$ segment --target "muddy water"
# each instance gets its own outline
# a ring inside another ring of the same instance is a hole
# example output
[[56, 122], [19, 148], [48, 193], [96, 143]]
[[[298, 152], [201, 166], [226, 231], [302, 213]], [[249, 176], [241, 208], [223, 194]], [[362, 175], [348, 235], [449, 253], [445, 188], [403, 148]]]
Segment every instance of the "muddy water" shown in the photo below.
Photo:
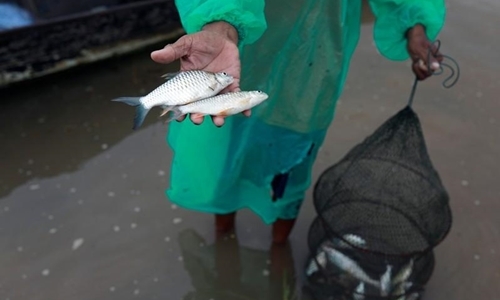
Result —
[[[161, 83], [160, 74], [176, 69], [176, 65], [165, 67], [152, 62], [147, 51], [1, 91], [0, 134], [0, 299], [283, 299], [284, 284], [299, 289], [303, 280], [302, 269], [308, 250], [306, 244], [307, 230], [314, 216], [310, 195], [303, 209], [289, 244], [285, 247], [270, 247], [270, 227], [262, 224], [257, 217], [246, 211], [239, 215], [237, 236], [215, 241], [211, 216], [185, 210], [171, 205], [163, 194], [168, 184], [171, 153], [165, 142], [166, 126], [155, 117], [159, 111], [152, 111], [143, 127], [135, 133], [131, 131], [133, 109], [108, 100], [117, 96], [142, 94]], [[483, 1], [477, 7], [451, 0], [446, 27], [441, 37], [443, 51], [459, 61], [463, 73], [459, 84], [450, 90], [441, 88], [442, 75], [420, 85], [414, 107], [421, 119], [430, 155], [450, 194], [454, 220], [452, 231], [436, 251], [437, 265], [423, 299], [500, 299], [500, 217], [500, 189], [498, 182], [500, 163], [500, 106], [496, 97], [500, 88], [498, 53], [500, 7], [492, 1]], [[372, 24], [366, 24], [334, 122], [314, 170], [315, 178], [405, 104], [412, 80], [407, 63], [388, 62], [377, 54], [372, 44]]]

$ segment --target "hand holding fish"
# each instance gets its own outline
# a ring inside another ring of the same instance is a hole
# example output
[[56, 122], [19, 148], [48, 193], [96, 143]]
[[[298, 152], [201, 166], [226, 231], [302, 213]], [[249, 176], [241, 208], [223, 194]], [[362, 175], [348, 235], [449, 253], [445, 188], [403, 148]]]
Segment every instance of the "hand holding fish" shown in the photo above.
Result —
[[[240, 91], [239, 85], [241, 68], [240, 62], [239, 51], [237, 46], [238, 40], [238, 34], [233, 26], [225, 22], [214, 22], [204, 26], [202, 31], [196, 33], [183, 36], [174, 43], [168, 45], [163, 49], [152, 52], [151, 57], [155, 62], [167, 64], [180, 59], [181, 71], [194, 70], [202, 70], [212, 72], [225, 72], [234, 77], [234, 82], [220, 93]], [[191, 114], [190, 118], [193, 123], [200, 124], [204, 121], [204, 115], [195, 114]], [[224, 123], [224, 116], [212, 116], [212, 120], [216, 126], [222, 126]], [[243, 112], [246, 116], [250, 116], [250, 109]], [[184, 116], [177, 119], [181, 121], [186, 117]]]
[[[443, 58], [436, 47], [428, 40], [424, 27], [420, 25], [416, 25], [407, 32], [407, 48], [413, 62], [412, 65], [412, 70], [419, 80], [424, 80], [432, 75], [432, 73], [440, 68], [440, 63], [442, 62]], [[427, 61], [429, 48], [431, 50], [430, 61]], [[428, 69], [429, 65], [431, 69], [430, 73]]]

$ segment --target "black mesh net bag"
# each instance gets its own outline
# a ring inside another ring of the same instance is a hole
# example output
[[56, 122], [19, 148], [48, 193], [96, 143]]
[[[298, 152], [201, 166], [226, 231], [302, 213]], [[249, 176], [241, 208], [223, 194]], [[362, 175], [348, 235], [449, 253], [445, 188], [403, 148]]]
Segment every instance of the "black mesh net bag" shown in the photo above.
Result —
[[[394, 115], [363, 141], [352, 149], [336, 164], [324, 171], [318, 180], [314, 189], [314, 205], [318, 215], [310, 227], [308, 239], [311, 256], [306, 265], [306, 273], [309, 285], [319, 299], [399, 299], [404, 296], [408, 299], [418, 299], [434, 268], [434, 257], [433, 250], [446, 236], [451, 228], [452, 220], [448, 194], [429, 157], [419, 118], [412, 108], [411, 103]], [[411, 98], [415, 92], [416, 80]]]
[[[354, 295], [358, 287], [360, 293], [375, 299], [394, 298], [420, 291], [429, 279], [434, 265], [433, 248], [441, 242], [449, 231], [452, 221], [448, 195], [428, 155], [419, 120], [414, 111], [408, 106], [387, 121], [365, 140], [354, 148], [339, 162], [322, 173], [314, 189], [314, 205], [318, 215], [310, 228], [308, 240], [311, 256], [306, 272], [316, 292], [326, 295], [342, 293]], [[400, 272], [405, 272], [405, 267], [410, 271], [402, 280], [396, 280]], [[382, 283], [384, 275], [390, 279], [389, 288], [384, 288]]]

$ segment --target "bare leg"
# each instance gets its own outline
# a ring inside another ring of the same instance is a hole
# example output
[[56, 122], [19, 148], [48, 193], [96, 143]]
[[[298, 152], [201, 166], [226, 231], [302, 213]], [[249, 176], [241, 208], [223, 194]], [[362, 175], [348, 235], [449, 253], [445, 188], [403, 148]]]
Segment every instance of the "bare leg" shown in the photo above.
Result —
[[[296, 201], [286, 204], [287, 207], [282, 207], [286, 219], [277, 219], [273, 225], [272, 231], [273, 243], [277, 245], [284, 244], [288, 241], [288, 238], [296, 222], [296, 218], [289, 218], [292, 217], [296, 217], [298, 214], [303, 201], [303, 199], [299, 199]], [[307, 173], [303, 173], [311, 171], [304, 169], [309, 166], [309, 162], [315, 146], [313, 143], [307, 154], [305, 161], [293, 168], [295, 169], [287, 173], [276, 175], [271, 183], [272, 191], [271, 196], [273, 202], [279, 202], [284, 197], [289, 178], [292, 171], [301, 173], [304, 180], [307, 178]]]
[[272, 231], [273, 243], [278, 245], [285, 244], [288, 240], [288, 238], [294, 226], [296, 219], [291, 219], [287, 220], [283, 219], [277, 219], [273, 225]]
[[219, 234], [225, 234], [230, 232], [234, 230], [236, 212], [228, 214], [216, 214], [215, 217], [215, 221], [216, 233]]

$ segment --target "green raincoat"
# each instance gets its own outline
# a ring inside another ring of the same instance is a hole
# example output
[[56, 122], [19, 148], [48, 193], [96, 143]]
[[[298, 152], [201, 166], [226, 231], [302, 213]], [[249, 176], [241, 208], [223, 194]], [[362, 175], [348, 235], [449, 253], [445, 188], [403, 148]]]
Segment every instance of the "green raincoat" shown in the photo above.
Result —
[[[186, 33], [198, 32], [206, 23], [221, 20], [230, 23], [238, 30], [242, 63], [241, 90], [263, 90], [271, 96], [267, 101], [252, 110], [252, 117], [248, 118], [240, 115], [227, 118], [224, 127], [218, 128], [208, 121], [197, 127], [189, 121], [171, 123], [167, 139], [174, 153], [171, 174], [171, 184], [166, 196], [173, 202], [185, 208], [214, 213], [229, 213], [246, 207], [257, 213], [267, 225], [278, 219], [292, 219], [296, 217], [307, 189], [311, 182], [311, 169], [335, 112], [336, 103], [341, 94], [348, 71], [351, 58], [360, 37], [362, 1], [356, 0], [175, 0]], [[446, 12], [444, 0], [368, 0], [375, 17], [374, 38], [378, 51], [388, 59], [399, 61], [407, 59], [405, 32], [416, 24], [424, 24], [429, 39], [434, 40], [443, 26]], [[288, 178], [284, 194], [276, 202], [271, 199], [271, 184], [277, 174], [287, 174]]]

